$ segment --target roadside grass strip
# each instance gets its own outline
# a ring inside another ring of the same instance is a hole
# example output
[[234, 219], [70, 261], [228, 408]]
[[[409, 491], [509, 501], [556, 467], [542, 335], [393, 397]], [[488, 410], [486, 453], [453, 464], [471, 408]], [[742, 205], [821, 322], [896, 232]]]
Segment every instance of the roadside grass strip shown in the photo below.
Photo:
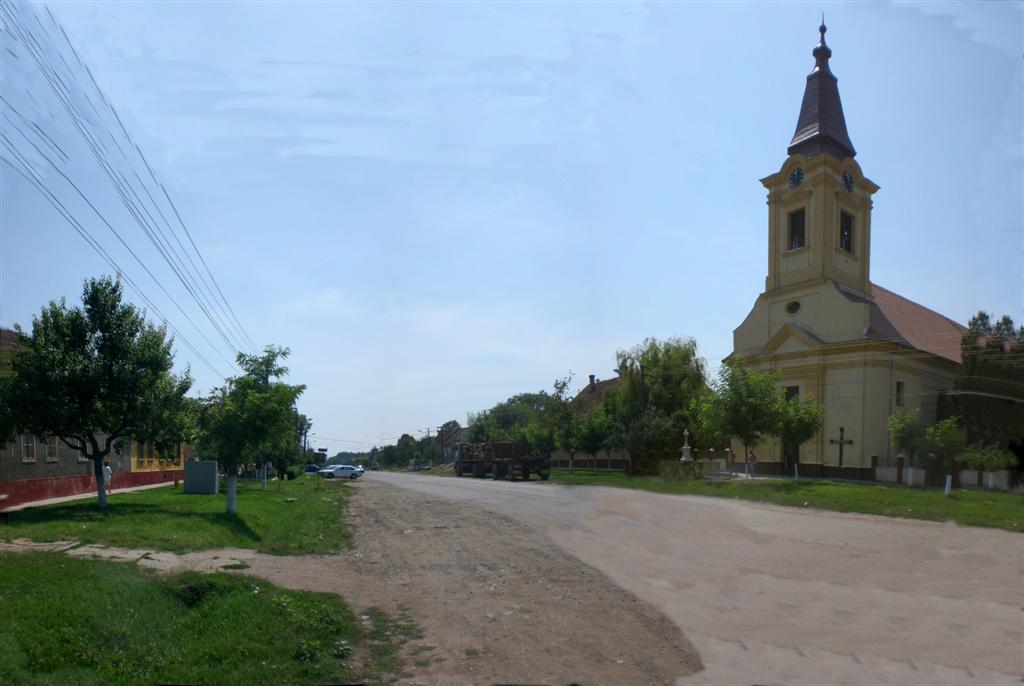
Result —
[[374, 626], [359, 621], [341, 598], [333, 594], [286, 590], [265, 581], [238, 574], [189, 572], [163, 577], [130, 564], [72, 558], [56, 553], [0, 553], [0, 684], [238, 684], [387, 683], [401, 666], [396, 647], [405, 640], [387, 617], [375, 612]]
[[314, 478], [281, 482], [270, 482], [265, 492], [255, 483], [238, 483], [237, 514], [225, 514], [226, 495], [185, 495], [181, 485], [110, 495], [106, 511], [98, 510], [95, 498], [30, 508], [10, 513], [7, 525], [0, 523], [0, 539], [10, 541], [19, 538], [41, 541], [74, 540], [84, 544], [95, 543], [124, 548], [146, 548], [180, 553], [227, 547], [254, 549], [265, 553], [282, 555], [336, 552], [351, 543], [351, 534], [342, 517], [347, 488], [345, 484], [324, 480], [317, 489]]
[[746, 480], [741, 477], [728, 481], [675, 481], [656, 476], [634, 476], [616, 472], [595, 472], [577, 467], [571, 476], [565, 468], [552, 469], [551, 482], [566, 485], [607, 486], [642, 490], [659, 493], [697, 495], [741, 499], [797, 507], [817, 508], [837, 511], [936, 521], [953, 521], [960, 525], [989, 527], [1018, 532], [1024, 531], [1024, 494], [974, 489], [958, 489], [949, 497], [944, 496], [942, 489], [878, 484], [848, 483], [825, 480], [754, 479]]

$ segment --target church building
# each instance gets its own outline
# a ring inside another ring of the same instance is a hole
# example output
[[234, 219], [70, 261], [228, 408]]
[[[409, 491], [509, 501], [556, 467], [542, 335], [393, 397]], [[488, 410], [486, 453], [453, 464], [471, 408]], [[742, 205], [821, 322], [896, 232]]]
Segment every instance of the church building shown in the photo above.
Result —
[[768, 263], [764, 291], [734, 333], [733, 351], [727, 361], [742, 357], [751, 369], [778, 371], [786, 396], [812, 395], [825, 409], [825, 428], [814, 438], [800, 446], [766, 442], [756, 448], [757, 471], [791, 473], [799, 460], [799, 475], [873, 479], [872, 455], [882, 464], [895, 462], [895, 451], [889, 444], [887, 417], [904, 409], [919, 408], [923, 423], [935, 422], [941, 393], [951, 388], [960, 362], [960, 344], [964, 326], [871, 282], [870, 268], [873, 195], [881, 188], [864, 175], [848, 132], [835, 77], [828, 64], [832, 53], [825, 40], [826, 26], [820, 26], [820, 41], [813, 51], [815, 65], [807, 80], [796, 129], [780, 169], [761, 180], [768, 192]]

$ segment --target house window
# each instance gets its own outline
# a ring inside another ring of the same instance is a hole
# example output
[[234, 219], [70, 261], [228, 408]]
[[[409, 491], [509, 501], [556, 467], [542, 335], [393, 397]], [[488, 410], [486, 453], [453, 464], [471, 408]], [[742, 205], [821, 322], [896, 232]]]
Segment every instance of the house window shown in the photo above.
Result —
[[45, 462], [57, 462], [59, 459], [59, 455], [58, 440], [56, 436], [50, 436], [46, 438], [45, 447]]
[[840, 219], [839, 246], [844, 251], [852, 253], [853, 237], [853, 228], [854, 220], [853, 216], [845, 212], [840, 212]]
[[905, 400], [905, 384], [901, 381], [896, 381], [896, 406], [903, 407]]
[[788, 400], [799, 397], [799, 386], [786, 386], [785, 389], [785, 396], [786, 400]]
[[22, 435], [22, 463], [36, 463], [35, 448], [35, 441], [33, 436], [29, 435]]
[[789, 235], [788, 250], [795, 250], [804, 247], [805, 243], [805, 209], [800, 209], [789, 214]]

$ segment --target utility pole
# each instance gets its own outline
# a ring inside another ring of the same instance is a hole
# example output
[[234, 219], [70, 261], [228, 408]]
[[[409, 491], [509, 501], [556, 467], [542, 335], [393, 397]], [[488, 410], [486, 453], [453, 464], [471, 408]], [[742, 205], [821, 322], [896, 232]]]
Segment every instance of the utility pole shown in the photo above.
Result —
[[442, 435], [442, 430], [443, 426], [437, 427], [438, 435], [438, 442], [441, 453], [441, 461], [442, 465], [445, 464], [445, 459], [446, 457], [444, 452], [447, 440], [447, 437]]
[[[427, 444], [429, 448], [431, 436], [431, 427], [428, 426], [426, 429]], [[433, 465], [433, 453], [431, 449], [430, 456], [428, 462], [429, 468], [432, 469]]]

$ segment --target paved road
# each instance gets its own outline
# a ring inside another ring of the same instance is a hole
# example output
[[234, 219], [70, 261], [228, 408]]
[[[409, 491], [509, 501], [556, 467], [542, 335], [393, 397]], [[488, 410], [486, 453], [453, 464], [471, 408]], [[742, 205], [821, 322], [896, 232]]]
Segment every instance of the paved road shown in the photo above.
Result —
[[1024, 536], [1008, 532], [918, 521], [785, 508], [724, 499], [660, 495], [620, 489], [495, 482], [368, 471], [366, 478], [458, 501], [484, 505], [539, 529], [566, 551], [610, 577], [618, 585], [655, 606], [675, 622], [698, 650], [706, 670], [678, 681], [689, 684], [971, 684], [1019, 683], [1024, 675]]

